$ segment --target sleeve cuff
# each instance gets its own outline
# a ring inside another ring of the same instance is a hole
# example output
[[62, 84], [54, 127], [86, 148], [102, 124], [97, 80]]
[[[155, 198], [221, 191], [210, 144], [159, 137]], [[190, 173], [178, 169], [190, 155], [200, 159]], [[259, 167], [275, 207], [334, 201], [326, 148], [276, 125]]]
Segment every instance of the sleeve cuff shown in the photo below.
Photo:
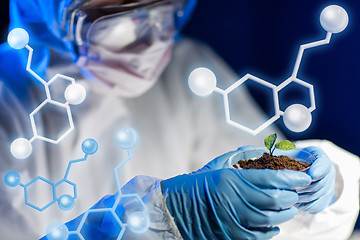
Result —
[[[175, 223], [173, 218], [167, 208], [166, 204], [165, 197], [162, 193], [160, 184], [162, 180], [146, 176], [137, 176], [125, 185], [122, 190], [123, 194], [130, 194], [137, 193], [144, 203], [147, 208], [149, 214], [150, 220], [150, 227], [145, 233], [139, 234], [132, 233], [131, 231], [126, 231], [124, 235], [123, 239], [142, 239], [154, 239], [159, 240], [164, 239], [179, 240], [183, 240], [183, 239]], [[131, 209], [127, 208], [125, 212], [131, 212]]]

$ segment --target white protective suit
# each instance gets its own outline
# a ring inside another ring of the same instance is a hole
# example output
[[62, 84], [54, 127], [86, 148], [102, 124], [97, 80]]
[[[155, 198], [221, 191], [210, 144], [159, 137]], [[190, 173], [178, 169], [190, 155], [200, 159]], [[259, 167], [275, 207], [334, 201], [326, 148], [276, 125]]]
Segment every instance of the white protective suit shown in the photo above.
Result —
[[[118, 147], [115, 142], [115, 132], [124, 126], [131, 126], [139, 132], [139, 143], [133, 150], [134, 157], [120, 172], [123, 183], [133, 178], [124, 188], [124, 192], [137, 193], [146, 200], [152, 222], [149, 231], [136, 237], [127, 230], [123, 239], [182, 239], [167, 209], [159, 184], [159, 180], [198, 169], [217, 156], [244, 145], [262, 146], [264, 138], [276, 130], [271, 127], [255, 137], [234, 128], [226, 124], [221, 96], [214, 94], [205, 98], [194, 96], [189, 90], [187, 84], [187, 76], [195, 68], [201, 66], [210, 67], [218, 77], [219, 88], [225, 88], [237, 80], [236, 74], [206, 46], [188, 39], [182, 39], [175, 46], [171, 62], [156, 84], [146, 93], [136, 98], [122, 98], [110, 89], [82, 78], [77, 69], [70, 61], [55, 54], [47, 74], [47, 79], [58, 73], [74, 77], [79, 81], [83, 80], [87, 87], [87, 99], [81, 105], [72, 107], [74, 117], [75, 131], [57, 146], [39, 141], [33, 142], [33, 153], [27, 161], [16, 161], [9, 154], [9, 142], [18, 137], [30, 138], [32, 134], [28, 115], [43, 99], [43, 89], [33, 85], [29, 91], [29, 101], [20, 103], [4, 85], [0, 85], [0, 123], [1, 164], [2, 178], [8, 170], [17, 170], [25, 183], [37, 176], [41, 176], [56, 182], [64, 176], [68, 161], [82, 157], [81, 144], [84, 139], [93, 138], [98, 141], [99, 150], [86, 161], [78, 164], [74, 164], [70, 172], [69, 179], [77, 184], [79, 196], [72, 211], [64, 212], [55, 204], [41, 213], [24, 204], [24, 196], [22, 187], [11, 189], [1, 182], [0, 195], [0, 239], [34, 239], [44, 235], [46, 226], [53, 220], [65, 222], [72, 219], [89, 208], [106, 194], [114, 194], [116, 189], [112, 169], [125, 158], [126, 152]], [[280, 234], [274, 239], [347, 239], [351, 234], [358, 212], [360, 167], [358, 158], [327, 141], [316, 140], [297, 143], [297, 147], [314, 145], [323, 149], [333, 161], [337, 169], [336, 186], [336, 202], [317, 215], [300, 213], [292, 220], [280, 226]], [[244, 87], [240, 88], [232, 100], [236, 106], [231, 111], [237, 111], [249, 121], [262, 121], [266, 118]], [[39, 132], [56, 131], [62, 120], [56, 114], [44, 113], [38, 122]], [[30, 189], [35, 192], [38, 200], [46, 199], [52, 193], [37, 185]], [[63, 88], [57, 87], [51, 94], [60, 98], [63, 94]], [[135, 175], [146, 175], [151, 177], [139, 176]]]

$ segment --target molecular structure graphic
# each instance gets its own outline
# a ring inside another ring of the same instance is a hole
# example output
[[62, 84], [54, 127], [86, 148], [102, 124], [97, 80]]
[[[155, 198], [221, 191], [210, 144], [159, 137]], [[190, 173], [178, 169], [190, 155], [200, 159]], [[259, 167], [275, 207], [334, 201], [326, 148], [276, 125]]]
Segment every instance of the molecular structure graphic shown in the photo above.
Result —
[[[217, 82], [215, 74], [210, 70], [206, 68], [198, 68], [191, 72], [189, 76], [188, 83], [191, 91], [200, 96], [205, 96], [209, 95], [214, 91], [223, 95], [226, 121], [228, 124], [253, 135], [256, 135], [265, 129], [277, 120], [281, 116], [283, 116], [283, 122], [288, 129], [294, 132], [303, 132], [311, 125], [312, 119], [311, 112], [316, 109], [314, 91], [313, 86], [297, 77], [304, 50], [324, 45], [329, 43], [333, 33], [337, 33], [341, 32], [347, 27], [348, 21], [348, 14], [342, 7], [335, 5], [331, 5], [323, 9], [320, 16], [320, 21], [321, 25], [327, 32], [326, 38], [320, 41], [317, 41], [306, 44], [300, 46], [293, 71], [290, 77], [283, 82], [278, 87], [253, 75], [247, 74], [233, 84], [225, 90], [220, 89], [216, 87]], [[247, 80], [251, 80], [272, 90], [275, 110], [275, 115], [255, 129], [244, 126], [232, 120], [231, 120], [228, 95]], [[294, 104], [288, 107], [284, 112], [280, 110], [279, 103], [278, 93], [292, 82], [309, 89], [310, 101], [311, 105], [308, 109], [306, 106], [299, 104]]]
[[[10, 171], [5, 175], [4, 180], [5, 184], [9, 187], [15, 187], [20, 186], [24, 188], [25, 204], [41, 212], [48, 208], [52, 205], [57, 202], [60, 209], [67, 211], [71, 210], [74, 206], [77, 195], [77, 189], [76, 184], [68, 180], [68, 175], [72, 165], [74, 163], [82, 162], [87, 160], [89, 155], [92, 155], [96, 153], [98, 148], [98, 145], [96, 141], [92, 139], [85, 139], [82, 144], [82, 150], [85, 154], [83, 158], [75, 160], [69, 161], [65, 174], [64, 178], [56, 183], [50, 181], [44, 178], [39, 176], [35, 178], [29, 182], [25, 184], [21, 183], [21, 178], [18, 172], [14, 171]], [[29, 187], [38, 181], [42, 181], [50, 186], [51, 186], [53, 194], [51, 202], [50, 202], [44, 206], [37, 206], [28, 199], [28, 193]], [[57, 188], [64, 184], [69, 184], [73, 189], [73, 196], [65, 194], [57, 198]]]
[[[10, 148], [11, 153], [15, 158], [24, 159], [30, 155], [32, 151], [32, 142], [37, 139], [54, 144], [58, 144], [69, 134], [74, 130], [74, 127], [71, 110], [69, 104], [77, 105], [83, 102], [86, 97], [86, 91], [84, 87], [76, 82], [73, 78], [59, 74], [57, 74], [47, 82], [44, 80], [30, 68], [33, 54], [33, 49], [28, 45], [29, 39], [28, 33], [23, 28], [15, 28], [8, 34], [8, 44], [13, 48], [18, 50], [25, 48], [29, 51], [26, 70], [45, 87], [46, 99], [34, 110], [29, 114], [33, 133], [33, 137], [29, 140], [24, 138], [18, 138], [13, 141]], [[57, 139], [52, 139], [39, 135], [37, 129], [34, 116], [44, 107], [49, 104], [66, 109], [70, 128]], [[51, 96], [49, 86], [59, 79], [70, 81], [72, 83], [66, 89], [64, 95], [66, 102], [64, 103], [59, 102], [52, 99]]]
[[[138, 194], [123, 194], [121, 188], [119, 177], [119, 171], [126, 163], [132, 159], [131, 149], [135, 147], [138, 140], [138, 136], [135, 130], [129, 127], [121, 128], [116, 137], [117, 143], [119, 147], [127, 151], [127, 158], [124, 160], [113, 170], [118, 192], [116, 196], [114, 204], [109, 208], [101, 208], [89, 209], [83, 214], [80, 222], [75, 231], [69, 231], [66, 225], [59, 223], [53, 223], [49, 225], [46, 231], [46, 237], [50, 240], [64, 240], [71, 236], [75, 237], [79, 239], [85, 240], [84, 234], [86, 234], [86, 230], [84, 230], [85, 222], [93, 216], [99, 213], [105, 214], [112, 217], [113, 223], [117, 224], [118, 228], [117, 237], [118, 240], [122, 238], [126, 228], [135, 233], [139, 234], [147, 231], [150, 225], [150, 220], [147, 208], [145, 204]], [[119, 204], [123, 202], [124, 200], [128, 206], [130, 203], [138, 205], [141, 210], [137, 210], [131, 213], [127, 218], [127, 222], [123, 222], [115, 212]]]

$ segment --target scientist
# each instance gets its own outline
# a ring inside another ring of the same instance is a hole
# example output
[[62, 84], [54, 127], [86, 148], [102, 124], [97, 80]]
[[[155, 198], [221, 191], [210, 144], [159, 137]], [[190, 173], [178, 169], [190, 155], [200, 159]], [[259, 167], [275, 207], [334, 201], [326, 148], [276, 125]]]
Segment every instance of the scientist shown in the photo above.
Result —
[[[36, 212], [24, 205], [21, 190], [1, 188], [0, 199], [1, 220], [0, 225], [1, 237], [5, 239], [33, 239], [44, 235], [44, 230], [51, 221], [67, 222], [68, 230], [74, 230], [79, 223], [80, 215], [105, 195], [115, 191], [114, 180], [108, 175], [125, 154], [115, 144], [114, 133], [123, 126], [132, 125], [141, 135], [131, 163], [121, 169], [122, 180], [126, 181], [137, 175], [149, 175], [135, 177], [123, 187], [123, 192], [138, 194], [146, 203], [150, 218], [150, 227], [145, 233], [135, 234], [127, 230], [123, 239], [270, 239], [346, 239], [351, 234], [358, 212], [359, 165], [358, 158], [327, 141], [318, 140], [298, 142], [296, 147], [302, 147], [316, 155], [317, 159], [307, 173], [291, 171], [253, 170], [240, 171], [223, 167], [229, 156], [252, 145], [261, 146], [265, 137], [277, 129], [271, 128], [254, 137], [227, 126], [222, 118], [223, 114], [216, 99], [203, 99], [192, 96], [186, 86], [186, 78], [193, 69], [200, 66], [210, 67], [226, 86], [236, 80], [236, 74], [205, 45], [186, 38], [179, 37], [178, 33], [195, 5], [194, 0], [145, 0], [141, 1], [101, 0], [10, 0], [10, 29], [17, 27], [25, 28], [31, 37], [31, 45], [35, 51], [32, 69], [48, 78], [60, 72], [82, 81], [87, 90], [86, 102], [72, 109], [76, 130], [59, 145], [50, 145], [39, 141], [35, 142], [33, 154], [25, 161], [15, 161], [9, 153], [9, 142], [20, 136], [27, 137], [31, 132], [28, 115], [44, 97], [41, 88], [25, 73], [26, 53], [13, 52], [6, 43], [1, 46], [0, 120], [1, 124], [1, 172], [15, 169], [30, 180], [39, 175], [59, 179], [67, 162], [81, 154], [79, 146], [85, 138], [91, 137], [99, 141], [99, 150], [85, 165], [71, 170], [70, 178], [77, 183], [79, 197], [72, 212], [63, 212], [54, 207], [42, 213]], [[86, 231], [82, 232], [85, 239], [116, 239], [116, 226], [108, 215], [104, 214], [85, 221]], [[244, 87], [240, 89], [234, 101], [243, 103], [236, 109], [250, 122], [261, 121], [266, 118]], [[68, 120], [61, 117], [61, 111], [55, 108], [40, 113], [37, 122], [40, 131], [46, 135], [55, 132]], [[108, 207], [115, 196], [105, 196], [94, 208]], [[39, 186], [34, 186], [34, 202], [47, 196]], [[64, 87], [60, 82], [52, 91], [53, 97], [61, 97]], [[126, 203], [118, 207], [126, 209]], [[197, 170], [189, 174], [178, 175]]]

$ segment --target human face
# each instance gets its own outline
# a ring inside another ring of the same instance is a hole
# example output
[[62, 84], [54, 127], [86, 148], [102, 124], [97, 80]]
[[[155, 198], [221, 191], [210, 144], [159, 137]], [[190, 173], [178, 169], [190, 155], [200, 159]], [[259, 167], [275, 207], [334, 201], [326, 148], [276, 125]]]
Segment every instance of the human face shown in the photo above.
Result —
[[[186, 0], [140, 0], [136, 1], [132, 0], [128, 1], [124, 0], [120, 1], [106, 0], [97, 0], [84, 5], [75, 10], [71, 14], [71, 18], [69, 22], [68, 33], [69, 39], [76, 45], [81, 47], [87, 44], [95, 44], [99, 43], [98, 38], [98, 32], [105, 32], [103, 31], [114, 32], [117, 30], [123, 39], [127, 39], [129, 35], [135, 35], [133, 40], [138, 41], [144, 40], [144, 34], [148, 33], [152, 31], [161, 32], [162, 37], [175, 36], [177, 18], [182, 15], [183, 8]], [[170, 28], [170, 23], [173, 23], [174, 27]], [[123, 27], [118, 27], [123, 24]], [[115, 3], [115, 5], [109, 5]]]

